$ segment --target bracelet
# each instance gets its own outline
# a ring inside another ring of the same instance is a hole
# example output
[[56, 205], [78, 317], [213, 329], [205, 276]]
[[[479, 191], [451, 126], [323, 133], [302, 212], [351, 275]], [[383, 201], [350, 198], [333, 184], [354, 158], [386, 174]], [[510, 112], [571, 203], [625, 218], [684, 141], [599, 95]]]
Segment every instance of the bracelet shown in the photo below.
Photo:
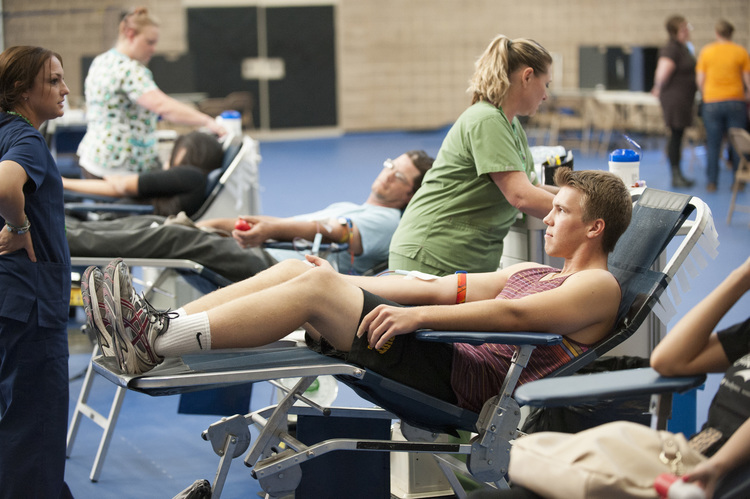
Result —
[[467, 271], [456, 271], [455, 273], [457, 276], [457, 287], [456, 304], [460, 304], [466, 302], [467, 286]]
[[22, 235], [28, 232], [31, 226], [30, 222], [26, 216], [25, 218], [24, 225], [20, 226], [16, 226], [6, 221], [5, 225], [8, 231], [8, 232], [12, 232], [17, 234]]

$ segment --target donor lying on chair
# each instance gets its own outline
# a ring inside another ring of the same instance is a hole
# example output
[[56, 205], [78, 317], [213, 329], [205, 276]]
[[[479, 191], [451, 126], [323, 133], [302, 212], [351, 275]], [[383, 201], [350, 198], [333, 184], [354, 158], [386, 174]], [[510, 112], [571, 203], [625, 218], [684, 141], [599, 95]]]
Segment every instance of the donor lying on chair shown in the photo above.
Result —
[[441, 278], [421, 275], [364, 277], [337, 274], [323, 259], [308, 257], [308, 262], [286, 261], [246, 280], [207, 295], [174, 312], [158, 312], [133, 291], [125, 263], [115, 259], [104, 271], [91, 266], [84, 274], [82, 288], [89, 324], [95, 328], [104, 355], [115, 356], [122, 370], [133, 375], [150, 370], [165, 358], [212, 349], [243, 348], [268, 344], [303, 326], [309, 345], [444, 400], [478, 412], [486, 399], [498, 393], [514, 350], [498, 345], [443, 344], [417, 341], [412, 333], [421, 328], [476, 331], [534, 331], [564, 334], [563, 345], [538, 347], [520, 382], [540, 378], [585, 351], [613, 328], [620, 301], [620, 285], [607, 268], [607, 257], [630, 222], [632, 208], [630, 192], [618, 178], [606, 172], [558, 170], [555, 181], [560, 186], [551, 211], [546, 217], [545, 251], [551, 256], [565, 258], [562, 270], [525, 262], [492, 273], [474, 274], [459, 273]]
[[[108, 221], [79, 221], [66, 216], [67, 237], [71, 255], [75, 257], [110, 257], [161, 259], [184, 259], [194, 261], [234, 282], [250, 277], [277, 261], [298, 257], [298, 252], [290, 249], [260, 248], [267, 241], [292, 241], [298, 238], [313, 241], [317, 234], [323, 235], [323, 242], [348, 243], [348, 251], [333, 253], [328, 258], [343, 273], [363, 273], [387, 260], [390, 240], [398, 225], [402, 211], [421, 184], [423, 175], [432, 166], [433, 160], [422, 150], [412, 150], [385, 162], [372, 184], [367, 199], [361, 204], [348, 201], [335, 202], [320, 210], [287, 218], [272, 217], [265, 215], [245, 215], [238, 217], [249, 224], [245, 230], [234, 230], [237, 218], [214, 218], [201, 220], [195, 224], [184, 217], [166, 221], [162, 217], [140, 216]], [[223, 237], [219, 233], [232, 235], [234, 239]]]

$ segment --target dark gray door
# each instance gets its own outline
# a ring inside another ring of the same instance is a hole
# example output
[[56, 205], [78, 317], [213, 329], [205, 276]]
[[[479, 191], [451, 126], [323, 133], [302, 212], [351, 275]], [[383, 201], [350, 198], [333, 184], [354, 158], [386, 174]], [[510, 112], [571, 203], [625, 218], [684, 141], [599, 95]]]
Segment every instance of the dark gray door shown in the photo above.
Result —
[[[232, 91], [247, 90], [253, 93], [256, 101], [253, 119], [254, 123], [274, 129], [311, 127], [332, 127], [337, 125], [334, 19], [333, 6], [263, 7], [188, 8], [188, 33], [190, 54], [192, 58], [196, 91], [205, 92], [211, 97], [223, 97]], [[243, 63], [258, 58], [280, 61], [283, 66], [283, 77], [266, 79], [248, 78], [242, 72]]]

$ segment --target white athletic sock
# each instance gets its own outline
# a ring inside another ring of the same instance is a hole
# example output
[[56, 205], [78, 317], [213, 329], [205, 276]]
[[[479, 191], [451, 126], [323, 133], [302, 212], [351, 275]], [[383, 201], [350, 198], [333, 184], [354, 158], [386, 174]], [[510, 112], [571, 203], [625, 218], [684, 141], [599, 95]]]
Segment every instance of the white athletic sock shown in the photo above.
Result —
[[210, 327], [207, 313], [203, 312], [195, 314], [182, 316], [175, 319], [170, 320], [169, 327], [165, 333], [157, 337], [154, 343], [154, 350], [156, 354], [165, 357], [174, 357], [186, 354], [203, 352], [211, 349], [211, 342]]
[[184, 308], [181, 307], [176, 310], [172, 311], [177, 314], [178, 317], [185, 317], [187, 314], [184, 309]]

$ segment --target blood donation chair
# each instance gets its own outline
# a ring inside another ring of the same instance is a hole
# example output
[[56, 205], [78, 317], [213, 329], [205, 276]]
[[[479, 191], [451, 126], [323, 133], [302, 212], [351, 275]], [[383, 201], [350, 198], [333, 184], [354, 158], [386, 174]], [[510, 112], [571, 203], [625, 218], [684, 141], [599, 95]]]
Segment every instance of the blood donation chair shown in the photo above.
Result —
[[[604, 400], [631, 400], [640, 396], [651, 396], [649, 411], [651, 415], [651, 427], [660, 430], [667, 430], [667, 423], [671, 416], [673, 393], [683, 393], [701, 386], [706, 379], [705, 375], [670, 377], [662, 376], [650, 368], [640, 368], [607, 373], [599, 373], [577, 376], [574, 384], [560, 378], [546, 378], [523, 385], [516, 390], [514, 397], [519, 404], [535, 407], [559, 407], [582, 404]], [[714, 495], [715, 499], [735, 499], [750, 496], [750, 464], [746, 464], [730, 472], [718, 485]]]
[[[208, 428], [203, 435], [220, 459], [212, 487], [213, 497], [219, 497], [232, 460], [246, 453], [244, 461], [269, 497], [283, 497], [296, 489], [302, 477], [301, 465], [323, 455], [340, 450], [367, 452], [408, 452], [432, 455], [458, 497], [467, 497], [455, 473], [463, 474], [492, 487], [504, 488], [511, 442], [516, 437], [521, 416], [519, 404], [513, 397], [521, 373], [537, 345], [562, 343], [563, 337], [555, 334], [528, 332], [506, 333], [428, 331], [415, 332], [420, 340], [479, 344], [489, 342], [516, 345], [516, 352], [500, 393], [486, 402], [479, 414], [436, 399], [363, 368], [295, 346], [273, 346], [256, 349], [216, 352], [171, 359], [149, 372], [138, 376], [122, 375], [114, 359], [100, 356], [93, 359], [93, 369], [120, 387], [155, 395], [167, 395], [243, 383], [297, 377], [299, 381], [278, 403], [251, 413], [224, 418]], [[698, 266], [705, 266], [704, 253], [715, 258], [718, 241], [709, 207], [697, 197], [649, 189], [640, 189], [633, 192], [636, 201], [630, 226], [609, 258], [609, 267], [621, 284], [623, 293], [616, 326], [606, 338], [550, 375], [554, 377], [569, 376], [633, 335], [652, 311], [659, 310], [664, 318], [672, 307], [667, 288], [675, 295], [677, 282], [686, 290], [688, 274], [696, 275]], [[405, 440], [335, 438], [305, 445], [288, 432], [289, 414], [318, 414], [322, 417], [361, 417], [363, 410], [366, 415], [399, 420]], [[321, 407], [303, 395], [317, 376], [334, 375], [365, 399], [374, 403], [376, 408]], [[440, 433], [454, 434], [459, 430], [469, 431], [474, 435], [467, 444], [435, 440]], [[249, 425], [255, 425], [261, 432], [251, 446]], [[675, 236], [683, 238], [674, 250], [672, 241]], [[466, 455], [466, 462], [456, 459], [456, 455]], [[663, 257], [668, 246], [671, 257]], [[294, 403], [298, 401], [306, 402], [302, 408]]]
[[[202, 206], [192, 217], [194, 221], [222, 217], [235, 217], [237, 213], [254, 214], [260, 212], [259, 153], [259, 143], [248, 135], [241, 137], [227, 137], [222, 144], [224, 151], [222, 165], [208, 175], [205, 201]], [[174, 300], [176, 295], [188, 293], [192, 296], [193, 290], [203, 293], [231, 283], [229, 279], [196, 262], [180, 259], [128, 259], [128, 265], [149, 270], [144, 286], [145, 293], [154, 296], [163, 296], [166, 301]], [[81, 418], [86, 416], [103, 428], [104, 432], [90, 477], [93, 482], [98, 479], [124, 396], [125, 390], [118, 390], [108, 416], [104, 416], [87, 404], [87, 398], [93, 382], [89, 367], [68, 434], [67, 451], [70, 455]], [[107, 210], [130, 214], [146, 214], [152, 211], [151, 205], [131, 205], [81, 201], [66, 204], [66, 211], [73, 213], [89, 213]], [[105, 266], [113, 258], [79, 257], [73, 255], [71, 261], [74, 271], [73, 283], [79, 280], [82, 269], [90, 265]], [[83, 306], [79, 286], [74, 286], [71, 291], [71, 305]]]
[[[705, 375], [670, 377], [660, 375], [651, 368], [647, 368], [628, 369], [615, 372], [597, 373], [577, 376], [574, 383], [564, 378], [545, 378], [522, 385], [516, 390], [514, 397], [520, 405], [535, 407], [564, 407], [608, 400], [630, 400], [643, 396], [651, 396], [649, 411], [651, 418], [651, 428], [664, 431], [671, 416], [673, 394], [687, 392], [701, 386], [706, 379]], [[719, 482], [714, 494], [715, 499], [737, 499], [750, 496], [750, 463], [736, 468]], [[492, 493], [482, 497], [492, 497], [496, 494]]]
[[[195, 221], [224, 216], [233, 216], [239, 213], [259, 213], [259, 179], [258, 166], [260, 159], [258, 142], [246, 135], [241, 137], [233, 136], [226, 137], [222, 143], [224, 153], [221, 166], [208, 173], [205, 198], [200, 208], [190, 218]], [[153, 206], [146, 204], [119, 203], [117, 199], [103, 196], [84, 195], [65, 191], [66, 200], [65, 207], [66, 213], [85, 216], [89, 218], [96, 219], [104, 214], [130, 215], [153, 214]]]
[[[258, 142], [249, 136], [240, 137], [229, 137], [223, 142], [224, 154], [222, 165], [210, 173], [207, 178], [206, 197], [200, 209], [191, 218], [194, 222], [211, 218], [234, 217], [239, 213], [248, 214], [260, 213], [260, 197], [259, 166], [260, 158]], [[160, 273], [151, 279], [150, 290], [173, 289], [175, 280], [181, 278], [199, 290], [207, 290], [226, 285], [232, 281], [191, 260], [173, 259], [156, 260], [150, 259], [137, 259], [131, 265], [163, 269]], [[113, 212], [123, 214], [147, 214], [152, 212], [152, 206], [110, 203], [96, 203], [88, 201], [66, 202], [66, 213], [92, 213]], [[72, 263], [74, 268], [81, 268], [91, 265], [100, 265], [102, 261], [109, 262], [112, 258], [79, 257], [72, 254]], [[75, 296], [80, 288], [74, 287], [71, 303], [82, 305], [79, 295]]]

